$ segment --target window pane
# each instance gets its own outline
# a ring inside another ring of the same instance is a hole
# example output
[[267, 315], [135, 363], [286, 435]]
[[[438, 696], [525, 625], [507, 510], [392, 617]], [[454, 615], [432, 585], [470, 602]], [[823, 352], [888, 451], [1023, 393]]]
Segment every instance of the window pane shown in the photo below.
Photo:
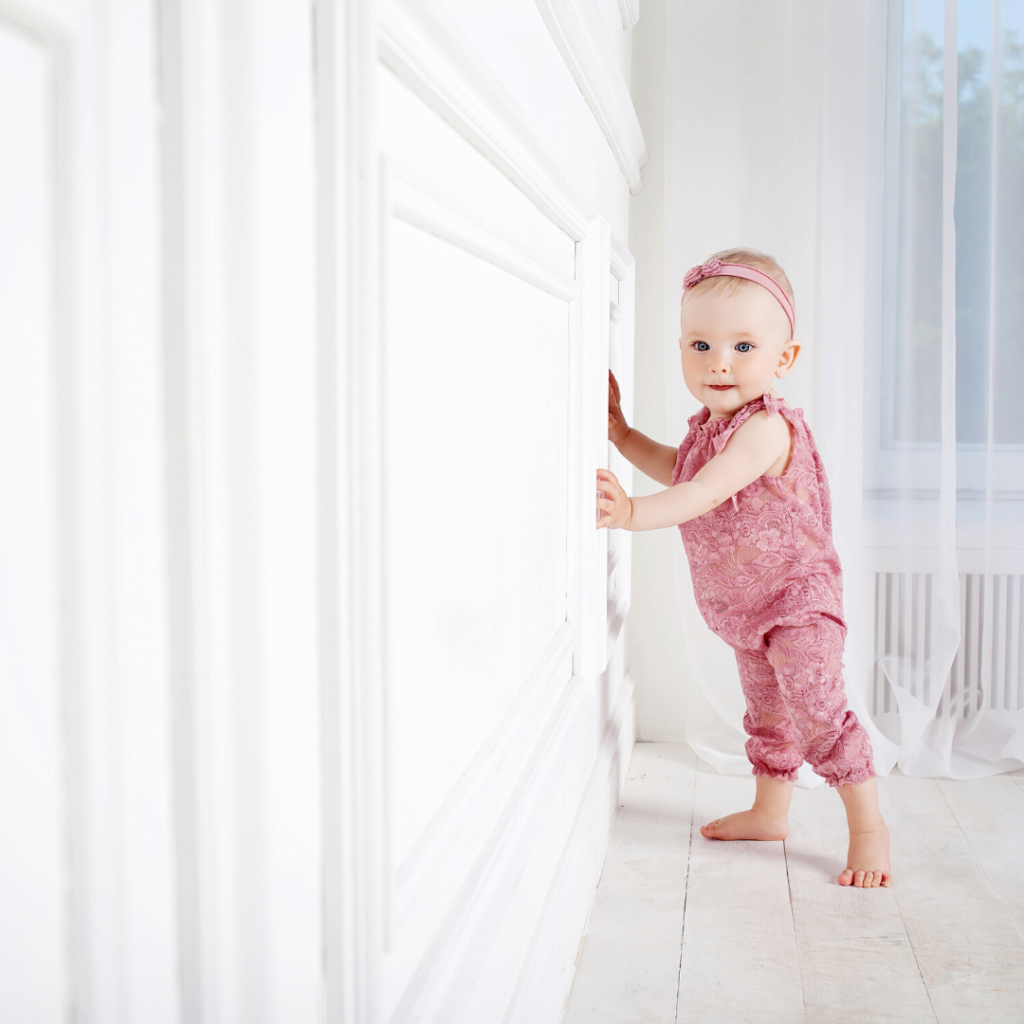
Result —
[[[957, 7], [957, 160], [954, 215], [956, 232], [956, 434], [959, 445], [1024, 445], [1024, 158], [1024, 0], [959, 0]], [[893, 0], [892, 45], [888, 140], [888, 193], [883, 322], [883, 446], [893, 447], [941, 441], [941, 354], [944, 0]]]
[[1012, 0], [1000, 5], [999, 59], [997, 64], [998, 96], [998, 132], [996, 140], [995, 215], [994, 336], [994, 442], [1002, 444], [1024, 445], [1024, 260], [1024, 1]]
[[898, 39], [900, 86], [898, 107], [889, 111], [899, 119], [897, 183], [896, 240], [886, 272], [888, 295], [886, 323], [890, 399], [885, 403], [889, 416], [887, 436], [893, 442], [936, 442], [940, 440], [943, 126], [943, 7], [942, 0], [908, 1], [903, 8], [902, 31]]
[[957, 442], [983, 444], [988, 440], [990, 408], [992, 240], [992, 13], [990, 0], [961, 0], [958, 7], [958, 133], [955, 202], [956, 250], [956, 319], [957, 341], [956, 376]]

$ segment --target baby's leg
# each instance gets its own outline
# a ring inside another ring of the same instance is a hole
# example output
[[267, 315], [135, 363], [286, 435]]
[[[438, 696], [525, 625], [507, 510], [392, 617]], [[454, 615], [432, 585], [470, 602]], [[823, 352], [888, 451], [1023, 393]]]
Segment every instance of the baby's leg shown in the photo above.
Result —
[[847, 866], [838, 877], [839, 884], [845, 886], [865, 887], [892, 886], [892, 876], [889, 852], [889, 833], [879, 810], [875, 778], [871, 778], [861, 784], [836, 787], [846, 808], [849, 833], [849, 845]]
[[722, 840], [783, 840], [789, 835], [788, 814], [794, 786], [792, 781], [758, 775], [756, 779], [756, 794], [752, 809], [728, 814], [701, 827], [701, 834], [707, 838]]
[[846, 869], [838, 877], [839, 884], [872, 887], [892, 885], [888, 832], [879, 810], [869, 738], [853, 712], [847, 709], [842, 676], [842, 654], [845, 628], [834, 620], [823, 615], [804, 625], [775, 627], [768, 636], [768, 658], [774, 668], [794, 730], [814, 770], [839, 791], [846, 807], [850, 839]]
[[795, 778], [803, 757], [793, 742], [790, 723], [783, 704], [774, 671], [762, 651], [736, 650], [740, 679], [747, 705], [744, 727], [750, 737], [745, 747], [758, 781], [753, 808], [717, 819], [702, 827], [701, 834], [708, 838], [727, 840], [783, 840], [788, 834], [788, 812]]

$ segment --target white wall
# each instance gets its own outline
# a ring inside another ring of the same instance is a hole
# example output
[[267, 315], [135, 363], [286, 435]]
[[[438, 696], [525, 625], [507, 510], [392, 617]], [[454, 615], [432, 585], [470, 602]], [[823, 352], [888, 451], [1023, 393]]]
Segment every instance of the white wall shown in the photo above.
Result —
[[630, 194], [640, 190], [644, 142], [629, 94], [633, 0], [515, 0], [492, 6], [465, 0], [160, 0], [0, 0], [0, 261], [6, 297], [0, 312], [0, 686], [2, 857], [0, 1014], [5, 1022], [160, 1023], [557, 1021], [564, 1000], [634, 736], [633, 700], [621, 635], [632, 579], [629, 537], [594, 530], [594, 472], [599, 464], [629, 474], [605, 440], [608, 365], [632, 388], [634, 269], [628, 246]]
[[[649, 152], [644, 189], [631, 200], [631, 238], [637, 269], [634, 424], [645, 433], [665, 443], [678, 443], [668, 427], [666, 398], [669, 389], [677, 383], [672, 364], [673, 337], [671, 327], [672, 287], [666, 270], [666, 250], [673, 237], [665, 216], [673, 184], [666, 165], [666, 146], [669, 136], [666, 72], [668, 50], [666, 4], [660, 0], [644, 0], [643, 17], [633, 32], [634, 59], [633, 94]], [[685, 736], [688, 671], [681, 633], [673, 560], [680, 541], [677, 530], [663, 530], [633, 535], [633, 603], [627, 631], [627, 657], [636, 692], [637, 738], [643, 740], [682, 740]], [[635, 493], [646, 494], [662, 489], [638, 471], [634, 473]]]
[[593, 531], [593, 471], [607, 456], [604, 403], [608, 362], [631, 376], [632, 260], [625, 248], [630, 187], [637, 187], [643, 144], [628, 93], [628, 44], [617, 4], [603, 12], [588, 4], [516, 2], [493, 7], [453, 0], [379, 6], [380, 64], [365, 71], [376, 108], [367, 186], [356, 185], [362, 202], [381, 205], [380, 222], [366, 227], [367, 247], [379, 254], [379, 275], [362, 277], [368, 295], [380, 294], [381, 320], [365, 306], [366, 340], [352, 351], [352, 484], [346, 495], [359, 554], [346, 573], [354, 613], [340, 640], [351, 648], [349, 691], [362, 709], [352, 728], [380, 740], [362, 747], [354, 768], [351, 804], [379, 792], [380, 804], [355, 816], [354, 891], [366, 902], [363, 919], [341, 907], [369, 969], [350, 966], [376, 1019], [402, 1021], [554, 1020], [560, 1009], [600, 863], [609, 816], [632, 741], [632, 697], [617, 640], [628, 597], [629, 541]]
[[[777, 387], [791, 405], [803, 408], [812, 426], [818, 419], [820, 356], [816, 345], [819, 295], [822, 5], [812, 0], [752, 4], [734, 0], [710, 4], [695, 0], [646, 0], [643, 17], [634, 32], [634, 90], [637, 108], [652, 157], [645, 176], [646, 188], [632, 200], [632, 245], [637, 261], [636, 425], [665, 443], [678, 444], [686, 432], [686, 418], [698, 408], [684, 388], [678, 362], [678, 312], [683, 274], [714, 251], [743, 244], [772, 253], [787, 271], [796, 295], [798, 335], [804, 346], [796, 369]], [[636, 688], [638, 738], [683, 740], [690, 700], [700, 699], [690, 682], [708, 657], [729, 657], [717, 648], [685, 651], [680, 636], [679, 597], [692, 606], [681, 543], [674, 529], [634, 538], [634, 583], [628, 657]], [[637, 473], [637, 494], [654, 488]]]

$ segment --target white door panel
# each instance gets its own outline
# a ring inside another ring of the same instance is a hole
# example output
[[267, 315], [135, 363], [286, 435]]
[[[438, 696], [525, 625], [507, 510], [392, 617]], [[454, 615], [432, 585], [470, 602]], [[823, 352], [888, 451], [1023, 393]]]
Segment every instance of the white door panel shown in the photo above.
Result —
[[[387, 10], [388, 69], [378, 81], [382, 247], [381, 251], [382, 565], [385, 583], [382, 622], [384, 764], [380, 768], [386, 807], [382, 834], [385, 1020], [469, 1020], [511, 1000], [520, 974], [523, 923], [545, 916], [554, 865], [583, 835], [573, 827], [581, 792], [587, 792], [600, 732], [589, 725], [593, 699], [610, 711], [628, 689], [606, 669], [628, 601], [628, 546], [623, 538], [608, 561], [605, 534], [594, 531], [593, 471], [605, 451], [603, 409], [611, 330], [616, 372], [629, 387], [628, 353], [633, 338], [620, 321], [632, 316], [631, 259], [611, 243], [607, 226], [582, 214], [536, 141], [545, 133], [500, 104], [488, 108], [489, 72], [453, 51], [460, 30], [408, 4]], [[563, 64], [566, 105], [547, 112], [569, 120], [584, 104]], [[559, 60], [546, 40], [543, 61]], [[546, 31], [534, 9], [531, 30]], [[578, 129], [601, 134], [591, 120]]]
[[387, 272], [388, 306], [385, 409], [386, 437], [387, 692], [394, 857], [398, 865], [502, 716], [566, 619], [568, 310], [566, 302], [448, 242], [397, 221], [390, 231]]

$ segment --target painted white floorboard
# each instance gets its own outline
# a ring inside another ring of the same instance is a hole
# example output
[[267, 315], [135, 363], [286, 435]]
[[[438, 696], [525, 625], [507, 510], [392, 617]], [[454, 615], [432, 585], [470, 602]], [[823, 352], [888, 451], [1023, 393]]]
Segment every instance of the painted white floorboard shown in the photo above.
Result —
[[[982, 1021], [1019, 1024], [1024, 1017], [1024, 944], [1006, 909], [943, 794], [937, 779], [898, 778], [889, 780], [885, 787], [888, 823], [892, 832], [896, 898], [938, 1021], [942, 1024]], [[946, 782], [944, 787], [999, 785], [998, 777], [966, 783]]]
[[984, 1024], [1024, 1020], [1024, 772], [965, 782], [895, 777], [879, 781], [880, 797], [893, 837], [894, 889], [862, 891], [837, 886], [836, 877], [845, 862], [845, 826], [841, 801], [830, 790], [796, 791], [787, 843], [714, 843], [698, 834], [703, 821], [750, 804], [753, 780], [720, 776], [696, 761], [683, 745], [638, 743], [612, 834], [606, 863], [562, 1024], [668, 1024], [672, 1022], [852, 1024], [898, 1021], [913, 1024]]
[[[843, 805], [837, 793], [823, 785], [812, 791], [796, 790], [790, 814], [791, 833], [785, 844], [806, 1009], [808, 1021], [841, 1021], [845, 1024], [933, 1024], [936, 1020], [892, 889], [858, 890], [837, 885], [837, 876], [846, 865], [847, 835]], [[884, 803], [886, 780], [880, 781]]]
[[677, 995], [680, 941], [685, 895], [696, 760], [686, 747], [645, 743], [635, 749], [614, 825], [598, 891], [589, 919], [563, 1024], [673, 1024]]
[[938, 785], [987, 876], [992, 891], [1003, 904], [1019, 936], [1024, 936], [1024, 804], [1021, 790], [1009, 776], [997, 776], [990, 778], [960, 782], [938, 779]]
[[754, 793], [754, 779], [719, 775], [704, 767], [697, 775], [691, 842], [690, 870], [683, 932], [677, 1022], [687, 1024], [713, 1020], [757, 1024], [766, 1020], [786, 1024], [804, 1021], [803, 998], [783, 846], [777, 842], [723, 842], [705, 839], [699, 832], [700, 825], [731, 812], [750, 807]]

